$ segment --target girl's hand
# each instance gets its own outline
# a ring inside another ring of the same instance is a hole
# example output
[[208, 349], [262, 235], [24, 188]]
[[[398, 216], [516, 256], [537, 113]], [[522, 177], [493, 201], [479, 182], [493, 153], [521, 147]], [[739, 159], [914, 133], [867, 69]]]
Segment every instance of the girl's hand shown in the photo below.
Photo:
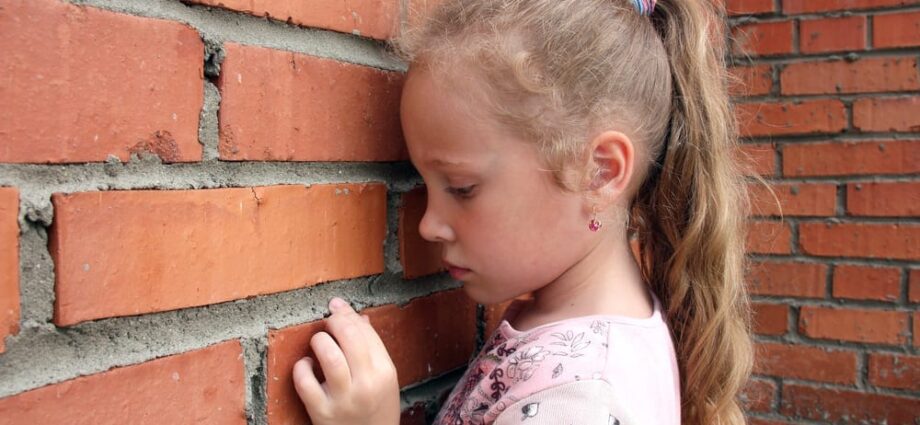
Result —
[[314, 359], [305, 356], [294, 364], [293, 373], [295, 388], [305, 406], [313, 424], [320, 425], [332, 424], [341, 425], [397, 425], [399, 421], [399, 390], [395, 368], [381, 340], [364, 315], [359, 316], [346, 302], [338, 298], [333, 298], [328, 305], [333, 314], [327, 319], [327, 326], [332, 336], [325, 332], [318, 332], [312, 338], [310, 344], [326, 379], [324, 383], [319, 382], [312, 369]]

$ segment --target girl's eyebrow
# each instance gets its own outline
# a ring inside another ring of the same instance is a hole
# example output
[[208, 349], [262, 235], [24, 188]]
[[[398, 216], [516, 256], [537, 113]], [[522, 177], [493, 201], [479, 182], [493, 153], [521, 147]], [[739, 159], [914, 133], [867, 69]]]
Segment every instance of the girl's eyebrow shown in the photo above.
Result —
[[440, 166], [452, 168], [470, 168], [471, 164], [466, 162], [458, 161], [444, 160], [437, 158], [433, 158], [425, 162], [433, 166]]

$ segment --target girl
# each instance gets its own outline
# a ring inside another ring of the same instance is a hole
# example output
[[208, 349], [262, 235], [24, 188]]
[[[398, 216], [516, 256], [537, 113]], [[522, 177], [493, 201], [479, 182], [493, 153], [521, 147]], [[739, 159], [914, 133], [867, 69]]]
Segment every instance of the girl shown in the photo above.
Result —
[[[445, 264], [471, 298], [482, 304], [499, 303], [532, 292], [531, 300], [514, 303], [447, 399], [435, 421], [439, 424], [743, 424], [744, 418], [736, 397], [749, 374], [752, 360], [748, 302], [743, 283], [743, 243], [747, 207], [743, 179], [731, 160], [736, 140], [727, 96], [721, 32], [717, 31], [722, 13], [714, 0], [584, 0], [446, 0], [422, 26], [397, 40], [397, 50], [410, 64], [400, 109], [411, 159], [428, 187], [428, 206], [419, 228], [424, 238], [443, 243]], [[399, 421], [397, 384], [391, 362], [374, 330], [341, 299], [330, 302], [329, 334], [319, 333], [310, 341], [327, 381], [319, 384], [306, 357], [294, 369], [295, 386], [315, 424], [395, 424]], [[635, 257], [628, 242], [634, 233], [638, 243]]]

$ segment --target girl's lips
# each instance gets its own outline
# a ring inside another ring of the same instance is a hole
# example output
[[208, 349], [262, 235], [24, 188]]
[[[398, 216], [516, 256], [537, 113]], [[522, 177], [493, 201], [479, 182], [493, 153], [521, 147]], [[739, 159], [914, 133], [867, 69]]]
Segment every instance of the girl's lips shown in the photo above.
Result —
[[444, 260], [444, 265], [447, 267], [448, 271], [453, 278], [459, 280], [463, 276], [470, 272], [470, 269], [462, 268], [463, 267], [458, 267]]
[[459, 280], [460, 279], [468, 273], [471, 271], [469, 269], [459, 268], [458, 267], [448, 266], [448, 270], [452, 278]]

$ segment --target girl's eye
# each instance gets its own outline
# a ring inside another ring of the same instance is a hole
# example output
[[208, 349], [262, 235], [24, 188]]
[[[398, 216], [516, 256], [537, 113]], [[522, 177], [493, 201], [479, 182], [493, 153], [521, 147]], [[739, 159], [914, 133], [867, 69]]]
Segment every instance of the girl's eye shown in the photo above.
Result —
[[477, 185], [471, 185], [471, 186], [455, 188], [456, 187], [450, 187], [446, 190], [450, 193], [461, 198], [470, 198], [474, 189]]

